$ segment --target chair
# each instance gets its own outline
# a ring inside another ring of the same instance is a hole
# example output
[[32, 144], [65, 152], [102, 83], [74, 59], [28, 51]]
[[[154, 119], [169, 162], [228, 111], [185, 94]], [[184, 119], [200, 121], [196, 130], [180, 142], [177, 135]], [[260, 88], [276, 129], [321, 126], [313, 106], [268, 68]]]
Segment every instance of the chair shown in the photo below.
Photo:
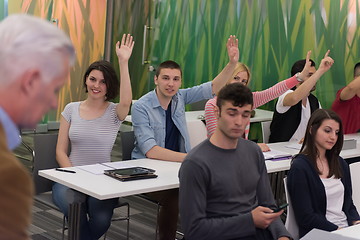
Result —
[[132, 160], [131, 155], [135, 145], [135, 138], [134, 131], [122, 131], [120, 132], [122, 151], [122, 160]]
[[[130, 157], [135, 146], [135, 138], [134, 131], [122, 131], [120, 132], [122, 151], [122, 160], [124, 161], [133, 159]], [[160, 208], [161, 206], [159, 202], [155, 201], [144, 194], [142, 194], [139, 196], [157, 205], [157, 219], [159, 216]], [[158, 229], [158, 225], [156, 221], [156, 227], [155, 240], [157, 239]]]
[[299, 238], [299, 231], [298, 226], [296, 222], [294, 213], [291, 202], [289, 194], [287, 188], [287, 178], [286, 176], [283, 180], [284, 184], [285, 194], [287, 203], [289, 204], [287, 208], [287, 215], [285, 225], [286, 228], [293, 238], [294, 240], [298, 240]]
[[[36, 200], [60, 212], [60, 209], [53, 203], [52, 198], [52, 188], [53, 182], [38, 175], [39, 170], [55, 168], [59, 166], [56, 160], [56, 147], [58, 134], [38, 134], [34, 136], [35, 154], [33, 164], [33, 178], [35, 189], [35, 200]], [[127, 220], [127, 239], [129, 239], [129, 220], [130, 210], [129, 203], [122, 201], [120, 198], [116, 208], [124, 206], [127, 206], [127, 216], [123, 217], [113, 218], [112, 221]], [[62, 239], [64, 239], [64, 231], [67, 229], [65, 216], [63, 216], [63, 220]], [[106, 232], [104, 235], [104, 239], [106, 239]]]
[[[52, 188], [53, 182], [38, 175], [39, 170], [55, 168], [58, 167], [58, 164], [55, 157], [56, 151], [55, 153], [57, 141], [57, 134], [50, 134], [42, 135], [44, 134], [34, 135], [34, 148], [35, 146], [33, 165], [33, 172], [32, 176], [34, 184], [35, 190], [35, 200], [52, 208], [60, 212], [60, 209], [53, 203], [52, 198]], [[63, 216], [62, 239], [64, 239], [64, 231], [67, 229], [65, 216]]]
[[[134, 131], [123, 131], [121, 132], [120, 132], [122, 151], [122, 161], [131, 160], [131, 154], [135, 146], [135, 138]], [[159, 216], [161, 205], [160, 203], [150, 198], [146, 195], [144, 194], [140, 194], [139, 196], [157, 205], [157, 219]], [[156, 225], [155, 240], [156, 240], [158, 235], [158, 224], [156, 221]], [[177, 235], [178, 234], [182, 236], [184, 235], [181, 232], [177, 231]]]
[[205, 108], [206, 102], [209, 100], [207, 99], [203, 99], [205, 100], [200, 100], [200, 101], [189, 104], [191, 108], [191, 112], [192, 111], [204, 110]]
[[263, 143], [268, 143], [269, 141], [270, 131], [270, 127], [271, 121], [264, 121], [266, 122], [261, 122], [262, 133]]
[[360, 210], [360, 162], [356, 162], [349, 165], [351, 178], [352, 186], [352, 194], [353, 202], [357, 209]]

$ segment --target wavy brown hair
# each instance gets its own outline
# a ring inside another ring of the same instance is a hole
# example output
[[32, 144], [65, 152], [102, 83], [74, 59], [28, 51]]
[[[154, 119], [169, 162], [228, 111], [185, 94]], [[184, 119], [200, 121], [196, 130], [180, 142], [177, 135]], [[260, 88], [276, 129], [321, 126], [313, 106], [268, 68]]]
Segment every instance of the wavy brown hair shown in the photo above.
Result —
[[300, 153], [306, 155], [310, 160], [317, 173], [322, 174], [317, 166], [316, 160], [319, 153], [315, 143], [315, 138], [318, 130], [324, 120], [330, 119], [336, 121], [339, 125], [338, 139], [332, 149], [326, 150], [325, 154], [329, 165], [329, 173], [327, 177], [335, 176], [336, 179], [342, 177], [342, 171], [340, 163], [338, 159], [341, 150], [343, 145], [343, 139], [344, 139], [342, 123], [340, 118], [334, 111], [326, 109], [318, 109], [313, 112], [310, 118], [308, 123], [304, 140], [303, 144], [301, 148]]

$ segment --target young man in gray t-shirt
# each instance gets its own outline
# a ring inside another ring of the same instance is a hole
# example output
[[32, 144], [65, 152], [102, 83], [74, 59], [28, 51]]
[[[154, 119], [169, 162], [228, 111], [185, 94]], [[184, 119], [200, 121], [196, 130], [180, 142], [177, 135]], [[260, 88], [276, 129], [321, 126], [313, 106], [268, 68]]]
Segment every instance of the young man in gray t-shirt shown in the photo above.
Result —
[[276, 208], [269, 181], [262, 151], [255, 143], [241, 138], [250, 119], [253, 102], [251, 91], [244, 85], [237, 83], [226, 85], [218, 94], [216, 111], [218, 122], [217, 128], [212, 136], [190, 151], [182, 164], [179, 174], [180, 181], [179, 200], [181, 222], [187, 240], [216, 239], [277, 239], [281, 240], [290, 239], [290, 236], [279, 218], [283, 211], [275, 212], [270, 208]]

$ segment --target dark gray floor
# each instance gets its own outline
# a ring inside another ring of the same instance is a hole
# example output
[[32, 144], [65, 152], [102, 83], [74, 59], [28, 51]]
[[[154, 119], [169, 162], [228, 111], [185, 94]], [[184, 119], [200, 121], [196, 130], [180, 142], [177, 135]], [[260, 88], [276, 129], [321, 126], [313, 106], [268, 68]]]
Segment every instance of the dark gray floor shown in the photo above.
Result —
[[[156, 205], [148, 201], [136, 196], [132, 196], [124, 198], [130, 203], [130, 239], [155, 239], [156, 213]], [[35, 202], [33, 209], [33, 219], [30, 231], [31, 238], [35, 240], [43, 240], [47, 239], [50, 240], [61, 239], [62, 233], [62, 219], [63, 215], [59, 212], [49, 207], [38, 202]], [[120, 221], [116, 222], [113, 222], [107, 233], [107, 240], [117, 240], [126, 239], [126, 221]], [[125, 213], [125, 208], [120, 208], [115, 210], [114, 216], [122, 215], [123, 217]], [[66, 230], [64, 234], [68, 234]]]

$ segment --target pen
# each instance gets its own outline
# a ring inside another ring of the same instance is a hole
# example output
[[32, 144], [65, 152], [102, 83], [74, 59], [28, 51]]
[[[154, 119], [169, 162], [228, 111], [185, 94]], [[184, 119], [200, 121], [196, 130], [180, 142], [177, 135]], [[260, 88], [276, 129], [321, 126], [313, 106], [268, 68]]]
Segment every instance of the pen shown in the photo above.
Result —
[[76, 173], [76, 172], [72, 170], [68, 170], [59, 168], [54, 169], [57, 171], [58, 171], [70, 173]]

